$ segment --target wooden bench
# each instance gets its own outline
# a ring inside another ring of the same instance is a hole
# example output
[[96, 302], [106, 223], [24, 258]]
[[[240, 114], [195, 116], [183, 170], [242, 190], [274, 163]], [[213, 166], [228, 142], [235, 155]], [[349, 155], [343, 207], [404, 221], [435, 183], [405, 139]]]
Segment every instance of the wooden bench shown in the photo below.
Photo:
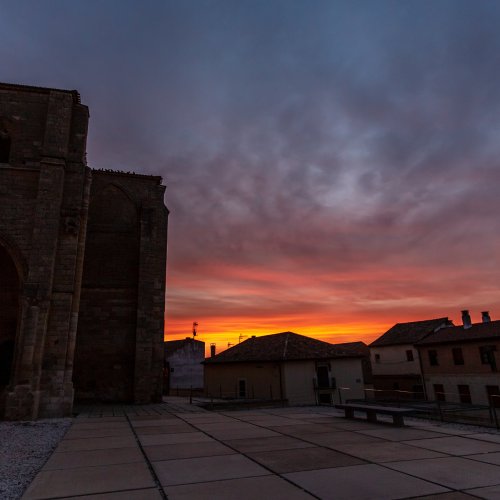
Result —
[[345, 418], [354, 418], [354, 412], [357, 411], [367, 413], [367, 420], [371, 422], [377, 422], [377, 414], [391, 415], [393, 418], [393, 424], [396, 426], [404, 426], [404, 416], [413, 413], [412, 409], [394, 407], [380, 406], [356, 403], [348, 403], [344, 404], [336, 404], [335, 407], [339, 409], [345, 409]]

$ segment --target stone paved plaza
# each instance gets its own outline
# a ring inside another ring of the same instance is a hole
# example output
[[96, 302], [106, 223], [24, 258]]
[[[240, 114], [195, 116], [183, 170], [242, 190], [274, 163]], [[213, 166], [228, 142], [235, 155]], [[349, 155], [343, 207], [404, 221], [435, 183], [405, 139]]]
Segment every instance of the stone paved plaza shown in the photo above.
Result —
[[146, 407], [91, 407], [82, 411], [53, 454], [25, 493], [24, 500], [73, 497], [105, 500], [202, 499], [337, 499], [362, 500], [420, 498], [441, 500], [500, 499], [500, 433], [453, 427], [449, 425], [412, 420], [402, 429], [383, 423], [370, 423], [360, 420], [345, 420], [339, 411], [323, 407], [285, 408], [244, 411], [210, 412], [186, 404], [185, 400], [170, 398], [166, 404]]

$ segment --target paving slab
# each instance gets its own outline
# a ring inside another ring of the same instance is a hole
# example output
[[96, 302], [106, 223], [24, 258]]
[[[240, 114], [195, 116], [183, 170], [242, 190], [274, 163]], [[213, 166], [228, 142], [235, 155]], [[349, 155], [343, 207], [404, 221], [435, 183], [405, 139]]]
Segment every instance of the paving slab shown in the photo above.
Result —
[[177, 433], [192, 432], [197, 431], [193, 427], [189, 425], [184, 423], [179, 423], [181, 424], [169, 425], [154, 426], [136, 427], [135, 431], [137, 435], [158, 434], [166, 434]]
[[140, 441], [143, 446], [167, 444], [190, 443], [205, 442], [214, 441], [211, 437], [201, 432], [189, 432], [191, 433], [167, 434], [159, 434], [145, 435], [139, 436]]
[[402, 441], [432, 438], [441, 437], [445, 437], [444, 434], [427, 430], [407, 427], [400, 428], [392, 427], [384, 427], [386, 426], [375, 429], [367, 429], [369, 430], [361, 429], [356, 431], [366, 435], [373, 436], [392, 441]]
[[329, 425], [339, 430], [350, 430], [355, 431], [362, 430], [379, 429], [383, 427], [383, 424], [377, 423], [371, 423], [366, 421], [358, 420], [350, 420], [344, 418], [340, 419], [335, 419], [330, 421]]
[[449, 437], [444, 437], [428, 439], [410, 440], [404, 443], [452, 455], [465, 455], [495, 452], [500, 451], [500, 443], [496, 444], [460, 436], [447, 436]]
[[272, 416], [268, 416], [264, 417], [245, 418], [245, 422], [251, 423], [260, 426], [264, 426], [275, 427], [293, 425], [309, 425], [309, 423], [304, 421], [284, 417]]
[[429, 495], [416, 497], [419, 500], [471, 500], [477, 498], [477, 497], [469, 495], [465, 493], [461, 492], [454, 491], [447, 493], [433, 495]]
[[327, 468], [340, 467], [362, 464], [364, 461], [339, 452], [320, 447], [313, 447], [309, 448], [246, 453], [249, 457], [275, 472], [280, 474], [283, 473], [301, 471]]
[[417, 477], [423, 478], [453, 489], [461, 490], [495, 485], [500, 482], [500, 467], [495, 465], [480, 462], [460, 457], [448, 457], [444, 458], [427, 459], [410, 461], [385, 463], [385, 466]]
[[266, 428], [254, 426], [250, 426], [250, 427], [242, 429], [238, 429], [234, 428], [225, 430], [223, 429], [218, 430], [206, 431], [209, 434], [215, 438], [222, 441], [226, 441], [234, 439], [255, 438], [271, 437], [281, 435], [277, 432], [273, 431]]
[[65, 435], [63, 439], [78, 439], [97, 438], [117, 436], [132, 436], [133, 434], [129, 426], [125, 427], [112, 428], [101, 428], [93, 427], [89, 429], [84, 429], [76, 427], [71, 427]]
[[[157, 488], [148, 488], [150, 489], [131, 490], [91, 495], [77, 496], [76, 500], [88, 499], [95, 500], [162, 500], [162, 496], [160, 492]], [[60, 500], [75, 500], [75, 497], [65, 497]]]
[[76, 451], [64, 452], [55, 451], [46, 463], [42, 470], [70, 469], [80, 467], [119, 464], [128, 463], [141, 462], [145, 459], [138, 447], [133, 447], [119, 448], [96, 450]]
[[323, 446], [335, 449], [337, 445], [341, 444], [356, 443], [372, 443], [383, 442], [383, 440], [373, 436], [369, 436], [355, 432], [349, 431], [335, 431], [335, 432], [319, 434], [305, 435], [300, 436], [300, 438], [309, 442]]
[[184, 443], [178, 444], [156, 445], [148, 446], [144, 446], [144, 451], [150, 461], [155, 461], [175, 459], [190, 458], [209, 456], [227, 455], [236, 453], [234, 450], [217, 441], [212, 441], [208, 442]]
[[476, 460], [487, 463], [498, 465], [500, 465], [500, 452], [494, 452], [492, 453], [488, 453], [473, 455], [467, 455], [467, 458], [470, 459]]
[[449, 491], [448, 489], [426, 481], [397, 472], [375, 464], [360, 465], [290, 473], [283, 476], [322, 499], [349, 500], [391, 500], [414, 496], [416, 491], [423, 495]]
[[63, 439], [56, 450], [60, 452], [71, 451], [95, 450], [104, 449], [121, 448], [137, 446], [135, 438], [131, 432], [129, 436], [115, 436], [98, 438], [76, 439]]
[[233, 419], [232, 421], [228, 422], [191, 422], [191, 425], [201, 430], [208, 432], [225, 431], [223, 430], [232, 431], [240, 431], [258, 429], [259, 427], [247, 422], [238, 421]]
[[271, 473], [240, 454], [195, 458], [154, 462], [153, 466], [162, 486], [168, 486], [182, 484], [187, 484], [236, 478], [269, 475]]
[[405, 443], [383, 441], [385, 442], [365, 443], [334, 444], [336, 450], [371, 462], [380, 463], [407, 460], [446, 457], [447, 455], [433, 451], [404, 444]]
[[147, 466], [143, 463], [126, 464], [84, 467], [73, 469], [40, 471], [22, 498], [28, 500], [43, 499], [108, 492], [130, 489], [143, 489], [155, 487], [155, 483]]
[[500, 499], [500, 484], [494, 486], [477, 489], [468, 490], [468, 492], [477, 497], [490, 500], [496, 500]]
[[500, 433], [475, 433], [470, 435], [466, 437], [470, 438], [482, 440], [494, 443], [499, 443], [500, 445]]
[[100, 422], [99, 419], [87, 419], [83, 420], [78, 420], [74, 422], [71, 428], [77, 430], [100, 429], [100, 430], [107, 429], [129, 429], [130, 427], [127, 421], [123, 419], [119, 421], [111, 422], [105, 422], [107, 421]]
[[153, 419], [144, 420], [136, 421], [131, 421], [132, 426], [136, 429], [140, 428], [149, 427], [165, 426], [169, 426], [184, 425], [184, 420], [177, 418], [155, 418]]
[[292, 436], [301, 437], [307, 435], [307, 436], [317, 434], [324, 434], [334, 432], [339, 430], [332, 426], [328, 425], [309, 423], [302, 423], [297, 425], [284, 425], [276, 427], [270, 427], [275, 431]]
[[287, 436], [271, 436], [273, 437], [242, 439], [238, 439], [225, 441], [227, 445], [228, 445], [243, 453], [251, 452], [266, 451], [282, 450], [311, 447], [316, 445], [304, 441]]
[[276, 476], [262, 476], [257, 478], [245, 478], [201, 483], [177, 486], [170, 486], [164, 487], [164, 490], [170, 500], [205, 500], [209, 499], [226, 500], [254, 500], [260, 498], [275, 499], [298, 500], [310, 500], [314, 498], [299, 488]]

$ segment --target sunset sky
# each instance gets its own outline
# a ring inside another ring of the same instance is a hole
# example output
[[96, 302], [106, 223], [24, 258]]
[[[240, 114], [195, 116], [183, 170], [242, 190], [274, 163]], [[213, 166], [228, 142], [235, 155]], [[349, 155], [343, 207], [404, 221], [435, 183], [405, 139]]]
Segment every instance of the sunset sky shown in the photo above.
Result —
[[87, 161], [91, 167], [119, 169], [163, 176], [170, 214], [166, 340], [190, 336], [192, 321], [199, 322], [199, 340], [217, 343], [218, 352], [241, 335], [266, 334], [288, 330], [334, 342], [361, 340], [369, 342], [397, 322], [448, 316], [460, 325], [460, 309], [470, 309], [473, 321], [480, 321], [480, 310], [490, 310], [493, 320], [500, 318], [500, 1], [327, 1], [305, 0], [51, 1], [0, 0], [0, 81], [78, 90], [91, 111]]

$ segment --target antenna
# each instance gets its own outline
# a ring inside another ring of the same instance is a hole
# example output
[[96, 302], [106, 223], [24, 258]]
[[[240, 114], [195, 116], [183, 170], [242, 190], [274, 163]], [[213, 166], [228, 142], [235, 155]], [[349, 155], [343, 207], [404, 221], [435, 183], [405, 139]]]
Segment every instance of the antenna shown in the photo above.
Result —
[[195, 320], [195, 322], [193, 322], [193, 326], [192, 330], [193, 340], [197, 335], [197, 328], [198, 324]]
[[242, 339], [247, 337], [249, 336], [240, 334], [239, 337], [239, 343], [241, 343]]
[[233, 344], [229, 342], [227, 344], [228, 349], [229, 348], [234, 345], [235, 344]]

